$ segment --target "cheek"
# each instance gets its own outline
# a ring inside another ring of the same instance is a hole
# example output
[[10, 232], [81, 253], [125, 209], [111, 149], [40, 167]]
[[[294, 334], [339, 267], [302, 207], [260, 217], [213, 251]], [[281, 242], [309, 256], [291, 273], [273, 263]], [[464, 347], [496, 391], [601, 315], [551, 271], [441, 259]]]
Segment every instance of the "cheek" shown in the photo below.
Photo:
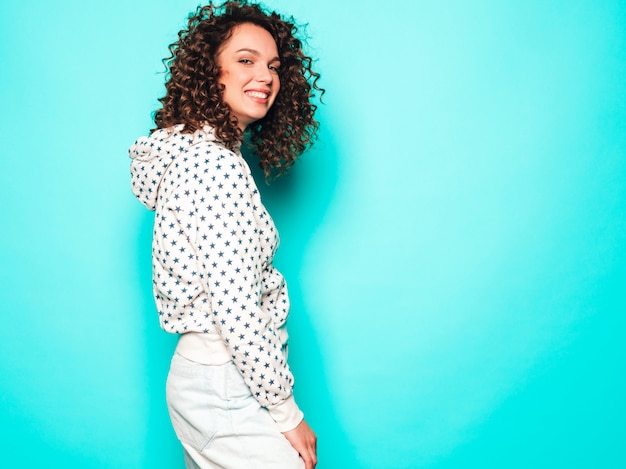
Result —
[[222, 84], [228, 88], [233, 88], [241, 84], [242, 78], [242, 73], [236, 69], [230, 68], [222, 68], [218, 78], [218, 83]]
[[281, 88], [281, 86], [280, 79], [276, 79], [274, 86], [275, 92], [275, 97], [277, 97], [280, 92]]

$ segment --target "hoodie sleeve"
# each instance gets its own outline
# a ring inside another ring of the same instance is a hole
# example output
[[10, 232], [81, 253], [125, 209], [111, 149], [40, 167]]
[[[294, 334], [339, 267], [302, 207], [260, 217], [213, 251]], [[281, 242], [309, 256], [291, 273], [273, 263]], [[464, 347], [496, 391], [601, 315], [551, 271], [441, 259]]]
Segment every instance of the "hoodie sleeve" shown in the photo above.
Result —
[[[260, 306], [264, 293], [264, 277], [273, 269], [271, 265], [277, 241], [277, 234], [273, 223], [262, 204], [256, 187], [246, 164], [240, 156], [214, 144], [201, 144], [190, 148], [179, 160], [183, 166], [179, 172], [181, 179], [170, 196], [161, 219], [162, 226], [167, 226], [170, 272], [196, 269], [207, 294], [209, 305], [204, 307], [205, 314], [222, 338], [236, 366], [259, 403], [268, 409], [282, 431], [292, 430], [302, 419], [302, 412], [298, 409], [292, 394], [294, 379], [284, 355], [277, 326]], [[187, 253], [187, 246], [194, 251]]]

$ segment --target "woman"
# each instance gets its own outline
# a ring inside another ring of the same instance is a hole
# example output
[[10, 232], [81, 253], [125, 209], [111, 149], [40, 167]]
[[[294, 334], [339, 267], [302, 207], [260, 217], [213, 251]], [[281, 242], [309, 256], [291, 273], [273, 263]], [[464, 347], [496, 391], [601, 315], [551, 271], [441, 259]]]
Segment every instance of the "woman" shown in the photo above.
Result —
[[285, 326], [290, 305], [283, 276], [271, 265], [279, 237], [239, 149], [246, 136], [253, 147], [267, 178], [285, 172], [314, 139], [318, 125], [313, 116], [316, 108], [311, 102], [319, 75], [311, 70], [311, 59], [304, 54], [293, 23], [254, 4], [243, 1], [199, 7], [170, 49], [166, 93], [155, 116], [156, 128], [150, 136], [140, 138], [130, 149], [133, 193], [155, 214], [153, 238], [153, 288], [161, 325], [165, 331], [180, 334], [167, 382], [167, 400], [172, 424], [183, 446], [187, 467], [214, 468], [313, 468], [317, 464], [315, 436], [293, 398], [293, 377], [286, 358], [287, 333]]

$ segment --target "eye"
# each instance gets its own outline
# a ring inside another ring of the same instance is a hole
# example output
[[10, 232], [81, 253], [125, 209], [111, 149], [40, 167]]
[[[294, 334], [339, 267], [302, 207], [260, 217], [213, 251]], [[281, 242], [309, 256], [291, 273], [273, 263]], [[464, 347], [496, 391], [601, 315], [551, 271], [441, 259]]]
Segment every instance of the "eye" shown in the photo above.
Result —
[[246, 65], [248, 64], [252, 64], [252, 61], [248, 59], [244, 58], [240, 59], [239, 58], [239, 63], [246, 64]]
[[280, 66], [278, 65], [269, 65], [268, 69], [269, 68], [272, 71], [276, 73], [279, 73], [280, 69]]

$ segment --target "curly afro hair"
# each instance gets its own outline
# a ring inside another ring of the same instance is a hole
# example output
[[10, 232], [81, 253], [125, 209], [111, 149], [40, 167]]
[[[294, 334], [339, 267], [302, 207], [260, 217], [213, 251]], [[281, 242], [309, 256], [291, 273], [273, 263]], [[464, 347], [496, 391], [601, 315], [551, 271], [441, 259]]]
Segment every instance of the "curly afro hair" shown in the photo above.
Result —
[[301, 41], [296, 37], [298, 30], [293, 18], [285, 19], [275, 12], [267, 13], [260, 5], [244, 1], [229, 1], [220, 5], [210, 4], [198, 7], [189, 17], [187, 27], [178, 33], [178, 40], [169, 46], [170, 56], [163, 61], [167, 69], [166, 95], [159, 99], [162, 107], [155, 112], [154, 119], [157, 129], [179, 124], [185, 124], [184, 132], [192, 133], [207, 124], [213, 127], [217, 138], [230, 149], [236, 149], [244, 137], [244, 133], [238, 126], [237, 119], [223, 100], [223, 85], [219, 84], [220, 68], [217, 62], [217, 56], [237, 25], [248, 23], [262, 27], [270, 33], [276, 42], [281, 64], [279, 71], [280, 90], [273, 105], [265, 117], [248, 126], [249, 138], [260, 161], [260, 165], [267, 177], [279, 175], [288, 170], [294, 162], [312, 143], [320, 126], [314, 117], [317, 106], [311, 102], [316, 91], [325, 92], [317, 85], [320, 75], [312, 70], [312, 59], [303, 53]]

